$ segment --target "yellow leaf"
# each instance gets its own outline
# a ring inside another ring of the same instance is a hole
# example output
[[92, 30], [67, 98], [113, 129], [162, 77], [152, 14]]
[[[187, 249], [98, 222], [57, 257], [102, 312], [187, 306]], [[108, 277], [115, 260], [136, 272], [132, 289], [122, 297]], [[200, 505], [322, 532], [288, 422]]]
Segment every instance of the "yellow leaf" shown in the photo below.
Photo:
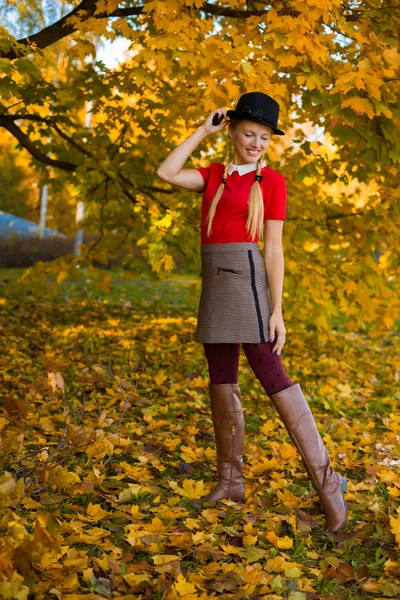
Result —
[[147, 532], [157, 533], [162, 532], [166, 530], [166, 526], [164, 524], [159, 518], [160, 517], [156, 516], [152, 520], [151, 524], [146, 524], [144, 527]]
[[68, 276], [68, 272], [65, 270], [60, 270], [57, 276], [56, 280], [57, 284], [61, 284]]
[[91, 544], [96, 544], [104, 537], [110, 535], [110, 532], [98, 527], [94, 527], [84, 532], [79, 535], [79, 540], [84, 543]]
[[267, 435], [278, 428], [278, 424], [275, 420], [268, 419], [260, 428], [261, 432]]
[[269, 485], [270, 485], [271, 488], [275, 489], [279, 489], [287, 487], [288, 483], [285, 479], [281, 478], [278, 478], [277, 481], [271, 481]]
[[239, 555], [246, 559], [248, 563], [258, 562], [259, 561], [264, 559], [264, 551], [256, 547], [249, 547], [244, 551], [242, 550]]
[[168, 482], [171, 488], [176, 491], [179, 495], [192, 499], [198, 498], [205, 495], [204, 483], [203, 480], [197, 481], [186, 479], [183, 483], [183, 487], [178, 486], [177, 482], [171, 481]]
[[16, 483], [15, 479], [12, 477], [11, 473], [6, 471], [2, 477], [0, 479], [0, 494], [7, 494], [14, 490]]
[[289, 490], [286, 489], [282, 491], [281, 490], [277, 490], [277, 496], [280, 500], [283, 505], [292, 508], [297, 508], [301, 507], [303, 503], [303, 499], [302, 498], [291, 493]]
[[282, 537], [284, 538], [278, 538], [277, 543], [277, 547], [281, 549], [288, 549], [293, 547], [293, 539], [287, 536]]
[[57, 389], [61, 389], [64, 394], [64, 380], [60, 372], [48, 372], [48, 380], [49, 384], [52, 389], [54, 393]]
[[154, 377], [154, 379], [158, 385], [162, 385], [168, 378], [168, 376], [166, 375], [164, 370], [160, 370]]
[[205, 540], [206, 539], [206, 535], [203, 531], [199, 531], [194, 534], [192, 532], [192, 536], [193, 544], [197, 544], [197, 543]]
[[48, 458], [49, 455], [47, 449], [44, 449], [36, 455], [36, 459], [40, 462], [46, 462]]
[[174, 438], [176, 439], [167, 439], [163, 441], [164, 446], [168, 449], [168, 450], [173, 451], [177, 448], [176, 447], [180, 445], [181, 441], [179, 438]]
[[131, 587], [135, 587], [136, 585], [145, 581], [150, 581], [149, 575], [145, 574], [141, 574], [129, 573], [130, 574], [125, 574], [123, 577], [127, 584], [131, 586]]
[[188, 446], [183, 445], [181, 448], [180, 457], [185, 461], [188, 463], [196, 462], [198, 459], [198, 455], [197, 457], [196, 451]]
[[97, 521], [102, 519], [107, 516], [109, 512], [103, 509], [100, 504], [95, 504], [89, 503], [88, 507], [87, 508], [87, 513], [93, 520]]
[[65, 577], [63, 581], [63, 590], [71, 591], [77, 589], [79, 585], [79, 583], [77, 573], [70, 573], [65, 576]]
[[197, 498], [203, 495], [204, 491], [204, 484], [202, 480], [198, 481], [195, 481], [187, 479], [183, 483], [183, 489], [186, 493], [186, 497], [190, 498]]
[[300, 569], [297, 567], [290, 567], [285, 569], [285, 576], [292, 579], [295, 579], [300, 577], [302, 573]]
[[357, 114], [366, 114], [371, 120], [375, 115], [374, 108], [372, 102], [366, 98], [356, 96], [345, 99], [342, 103], [343, 108], [349, 107]]
[[242, 538], [243, 540], [243, 542], [246, 547], [253, 546], [256, 544], [258, 537], [257, 535], [253, 536], [251, 535], [247, 535]]
[[82, 571], [83, 575], [83, 581], [84, 579], [85, 583], [89, 583], [91, 578], [92, 577], [94, 576], [94, 572], [93, 568], [87, 568]]
[[217, 509], [206, 509], [202, 511], [201, 510], [201, 514], [208, 522], [213, 523], [217, 523], [219, 519], [219, 515], [220, 511]]
[[216, 449], [211, 447], [207, 447], [207, 448], [204, 453], [205, 456], [210, 459], [215, 459], [216, 457]]
[[221, 549], [227, 554], [229, 554], [240, 555], [243, 550], [242, 550], [235, 546], [228, 544], [221, 544]]
[[188, 529], [192, 530], [193, 529], [198, 529], [200, 526], [198, 520], [191, 518], [187, 518], [185, 521], [185, 525]]
[[140, 512], [140, 507], [137, 505], [133, 504], [131, 507], [131, 511], [130, 511], [132, 515], [136, 517], [140, 517], [144, 515]]
[[42, 505], [38, 502], [34, 500], [31, 498], [25, 497], [22, 501], [21, 503], [25, 508], [30, 509], [35, 509], [42, 508]]
[[0, 594], [1, 598], [8, 599], [27, 600], [29, 594], [30, 597], [30, 590], [28, 586], [23, 585], [24, 577], [15, 571], [14, 571], [11, 576], [7, 578], [8, 580], [4, 582], [0, 582]]
[[352, 395], [352, 389], [350, 385], [346, 383], [347, 384], [344, 384], [338, 383], [336, 386], [342, 396], [347, 397], [351, 397]]
[[400, 547], [400, 513], [399, 513], [396, 518], [391, 516], [390, 517], [390, 527], [391, 531], [395, 536], [396, 542]]
[[278, 450], [279, 454], [283, 459], [287, 459], [296, 458], [297, 456], [297, 452], [296, 448], [292, 445], [285, 443], [283, 443], [279, 445]]
[[180, 596], [183, 596], [187, 594], [194, 594], [196, 590], [196, 589], [195, 585], [186, 580], [186, 579], [181, 572], [178, 576], [174, 585], [175, 590], [179, 593]]
[[377, 473], [377, 475], [381, 480], [385, 482], [392, 483], [400, 482], [400, 478], [398, 474], [393, 470], [386, 468], [381, 468]]
[[287, 561], [281, 556], [277, 556], [273, 558], [266, 561], [266, 570], [278, 573], [283, 573], [287, 568], [294, 567], [298, 566], [296, 562], [291, 562]]
[[102, 557], [104, 558], [95, 558], [94, 560], [97, 565], [105, 572], [109, 569], [109, 563], [107, 557]]
[[153, 555], [152, 559], [155, 565], [162, 565], [175, 561], [180, 560], [180, 557], [177, 555], [169, 555], [163, 554], [165, 555]]
[[170, 227], [172, 222], [172, 218], [171, 214], [166, 214], [164, 217], [154, 223], [157, 227], [162, 228], [168, 228]]
[[208, 379], [200, 376], [199, 376], [187, 383], [188, 387], [192, 388], [193, 387], [198, 387], [203, 389], [207, 387], [208, 383]]
[[266, 536], [269, 541], [277, 548], [282, 549], [288, 549], [293, 547], [293, 539], [286, 536], [282, 538], [278, 537], [275, 532], [271, 531]]
[[317, 242], [315, 242], [305, 241], [303, 245], [304, 250], [307, 252], [314, 252], [315, 250], [319, 248], [320, 244]]
[[253, 67], [250, 63], [246, 61], [242, 61], [241, 63], [241, 67], [244, 73], [247, 75], [253, 72]]

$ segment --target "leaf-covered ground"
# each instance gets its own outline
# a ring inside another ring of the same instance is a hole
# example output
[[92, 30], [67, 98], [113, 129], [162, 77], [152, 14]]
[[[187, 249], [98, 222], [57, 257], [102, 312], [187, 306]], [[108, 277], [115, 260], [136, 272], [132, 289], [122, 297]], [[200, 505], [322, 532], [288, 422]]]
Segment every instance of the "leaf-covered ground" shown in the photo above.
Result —
[[156, 283], [146, 280], [124, 281], [122, 276], [106, 276], [103, 289], [86, 280], [38, 289], [17, 282], [18, 272], [0, 272], [0, 383], [3, 408], [0, 417], [1, 440], [0, 511], [0, 595], [4, 598], [64, 599], [97, 598], [152, 599], [156, 600], [226, 598], [313, 600], [392, 598], [400, 597], [400, 475], [399, 404], [400, 344], [398, 332], [375, 339], [336, 328], [329, 343], [319, 344], [312, 331], [300, 339], [295, 332], [296, 322], [285, 322], [289, 333], [281, 356], [289, 376], [303, 387], [334, 465], [348, 480], [349, 523], [344, 531], [334, 535], [324, 534], [324, 519], [318, 499], [275, 409], [241, 353], [239, 377], [246, 423], [245, 458], [246, 504], [223, 501], [199, 511], [191, 505], [190, 498], [199, 497], [215, 483], [215, 449], [207, 389], [208, 375], [202, 346], [193, 340], [200, 283], [196, 278]]

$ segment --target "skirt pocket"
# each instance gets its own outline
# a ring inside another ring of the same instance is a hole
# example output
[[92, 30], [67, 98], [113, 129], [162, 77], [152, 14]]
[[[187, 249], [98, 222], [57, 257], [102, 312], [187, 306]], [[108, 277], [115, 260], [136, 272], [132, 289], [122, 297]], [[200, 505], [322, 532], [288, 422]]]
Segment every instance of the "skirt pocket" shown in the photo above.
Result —
[[237, 274], [242, 274], [242, 271], [240, 270], [236, 270], [228, 268], [218, 267], [217, 268], [217, 274], [219, 275], [221, 271], [230, 272]]

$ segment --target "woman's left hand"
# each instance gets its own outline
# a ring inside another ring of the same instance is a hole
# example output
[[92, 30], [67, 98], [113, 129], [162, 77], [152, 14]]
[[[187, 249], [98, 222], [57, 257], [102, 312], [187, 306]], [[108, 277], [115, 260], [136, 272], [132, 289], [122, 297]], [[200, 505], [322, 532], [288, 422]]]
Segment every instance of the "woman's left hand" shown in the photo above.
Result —
[[273, 312], [270, 317], [269, 322], [270, 341], [273, 341], [276, 337], [276, 342], [273, 347], [272, 352], [276, 351], [276, 354], [279, 356], [285, 342], [286, 333], [286, 329], [283, 321], [282, 312]]

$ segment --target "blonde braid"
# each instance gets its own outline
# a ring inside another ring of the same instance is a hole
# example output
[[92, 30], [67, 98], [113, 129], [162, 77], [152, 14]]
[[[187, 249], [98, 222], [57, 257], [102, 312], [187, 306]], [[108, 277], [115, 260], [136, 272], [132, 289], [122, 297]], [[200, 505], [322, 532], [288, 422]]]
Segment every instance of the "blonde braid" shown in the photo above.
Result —
[[263, 156], [257, 161], [256, 178], [251, 187], [250, 192], [248, 210], [248, 216], [246, 224], [246, 228], [251, 238], [254, 238], [258, 235], [259, 240], [263, 240], [264, 206], [262, 190], [261, 191], [260, 180], [262, 179], [261, 170], [262, 168]]
[[220, 199], [223, 193], [227, 177], [228, 167], [230, 162], [231, 139], [228, 135], [228, 140], [227, 153], [225, 162], [225, 166], [222, 181], [218, 188], [209, 208], [207, 219], [207, 232], [206, 234], [208, 238], [211, 233], [211, 229], [213, 218], [214, 218], [218, 202]]

